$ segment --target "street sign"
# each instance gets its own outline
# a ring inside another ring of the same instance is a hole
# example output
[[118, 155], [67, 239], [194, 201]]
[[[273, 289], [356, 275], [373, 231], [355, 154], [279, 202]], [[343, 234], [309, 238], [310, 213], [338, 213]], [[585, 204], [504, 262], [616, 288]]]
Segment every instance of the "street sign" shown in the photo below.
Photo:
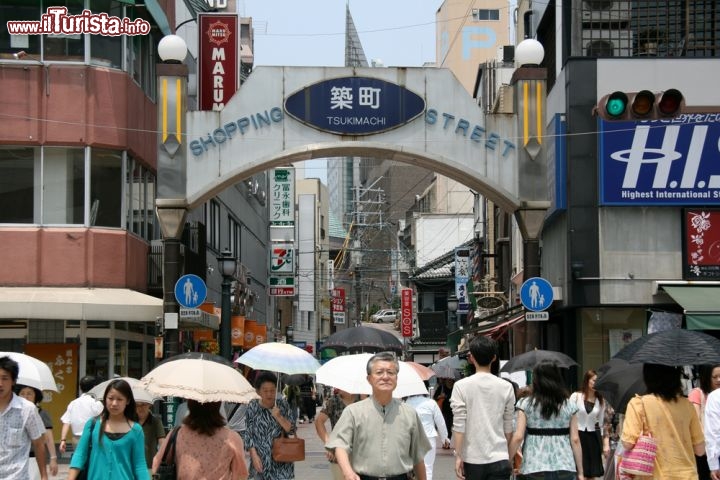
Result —
[[545, 279], [538, 277], [531, 277], [522, 284], [520, 291], [520, 298], [523, 305], [526, 309], [536, 312], [545, 310], [553, 303], [553, 292], [552, 285]]
[[269, 277], [269, 296], [295, 296], [295, 277]]
[[219, 330], [219, 317], [211, 314], [200, 309], [181, 308], [179, 310], [179, 319], [185, 329], [204, 329]]
[[401, 289], [401, 333], [403, 337], [412, 337], [413, 331], [412, 325], [413, 311], [412, 304], [413, 294], [413, 290], [408, 288]]
[[545, 321], [549, 320], [549, 313], [547, 312], [526, 312], [525, 315], [525, 320], [528, 321]]
[[174, 291], [176, 300], [180, 306], [190, 309], [194, 309], [201, 305], [205, 300], [207, 295], [207, 288], [205, 283], [199, 276], [192, 274], [186, 274], [179, 278], [176, 283]]

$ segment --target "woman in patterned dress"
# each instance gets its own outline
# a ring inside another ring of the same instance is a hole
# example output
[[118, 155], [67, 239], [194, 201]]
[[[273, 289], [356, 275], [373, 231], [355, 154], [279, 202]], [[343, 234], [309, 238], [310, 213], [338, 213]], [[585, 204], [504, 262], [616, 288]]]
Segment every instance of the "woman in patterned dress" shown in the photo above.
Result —
[[581, 446], [578, 432], [577, 405], [569, 401], [569, 395], [558, 367], [547, 363], [537, 365], [533, 371], [532, 392], [529, 396], [521, 399], [517, 404], [517, 427], [510, 444], [510, 458], [513, 458], [519, 446], [523, 442], [523, 460], [520, 469], [521, 478], [532, 480], [550, 479], [559, 480], [583, 479]]
[[263, 372], [256, 378], [255, 387], [260, 399], [255, 399], [250, 402], [246, 411], [246, 430], [245, 434], [246, 448], [249, 452], [251, 460], [250, 471], [250, 478], [258, 480], [294, 480], [294, 463], [276, 463], [272, 458], [272, 444], [274, 439], [280, 436], [283, 431], [290, 434], [295, 432], [297, 419], [297, 414], [283, 398], [277, 398], [277, 378], [273, 373]]

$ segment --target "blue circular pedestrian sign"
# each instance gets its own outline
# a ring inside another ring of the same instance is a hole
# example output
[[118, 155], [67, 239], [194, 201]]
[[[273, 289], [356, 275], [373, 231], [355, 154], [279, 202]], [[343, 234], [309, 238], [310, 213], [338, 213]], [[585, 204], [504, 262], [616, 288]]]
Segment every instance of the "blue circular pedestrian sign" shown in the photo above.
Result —
[[546, 280], [540, 277], [532, 277], [523, 283], [520, 290], [520, 298], [523, 305], [526, 309], [533, 311], [542, 311], [547, 309], [552, 303], [554, 299], [552, 285]]
[[192, 274], [185, 274], [176, 283], [174, 291], [178, 304], [185, 308], [195, 309], [205, 301], [207, 294], [207, 288], [205, 283], [199, 276]]

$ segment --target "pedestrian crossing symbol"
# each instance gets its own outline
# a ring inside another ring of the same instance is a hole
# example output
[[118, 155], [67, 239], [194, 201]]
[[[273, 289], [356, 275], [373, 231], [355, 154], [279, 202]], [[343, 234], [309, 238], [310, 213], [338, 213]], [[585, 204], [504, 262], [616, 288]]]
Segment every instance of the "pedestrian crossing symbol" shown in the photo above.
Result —
[[520, 298], [523, 305], [528, 310], [536, 312], [546, 310], [552, 303], [554, 299], [552, 285], [545, 279], [538, 277], [534, 277], [525, 281], [522, 285], [520, 291]]

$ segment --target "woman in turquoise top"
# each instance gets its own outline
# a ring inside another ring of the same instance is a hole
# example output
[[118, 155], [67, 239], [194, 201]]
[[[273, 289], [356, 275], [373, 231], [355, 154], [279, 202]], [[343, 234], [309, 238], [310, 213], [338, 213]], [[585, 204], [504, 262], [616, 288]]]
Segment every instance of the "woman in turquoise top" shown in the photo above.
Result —
[[135, 403], [131, 388], [126, 381], [118, 379], [111, 382], [106, 389], [103, 400], [104, 408], [100, 416], [87, 422], [76, 450], [71, 460], [68, 480], [75, 480], [82, 470], [87, 470], [87, 480], [149, 480], [150, 476], [146, 463], [144, 449], [144, 436], [142, 428], [138, 422]]
[[578, 408], [576, 404], [569, 402], [569, 395], [558, 367], [547, 363], [537, 365], [533, 371], [532, 392], [529, 396], [521, 399], [517, 404], [517, 427], [510, 444], [510, 459], [514, 456], [523, 440], [523, 460], [520, 468], [521, 478], [529, 480], [583, 480], [582, 458], [576, 413]]

